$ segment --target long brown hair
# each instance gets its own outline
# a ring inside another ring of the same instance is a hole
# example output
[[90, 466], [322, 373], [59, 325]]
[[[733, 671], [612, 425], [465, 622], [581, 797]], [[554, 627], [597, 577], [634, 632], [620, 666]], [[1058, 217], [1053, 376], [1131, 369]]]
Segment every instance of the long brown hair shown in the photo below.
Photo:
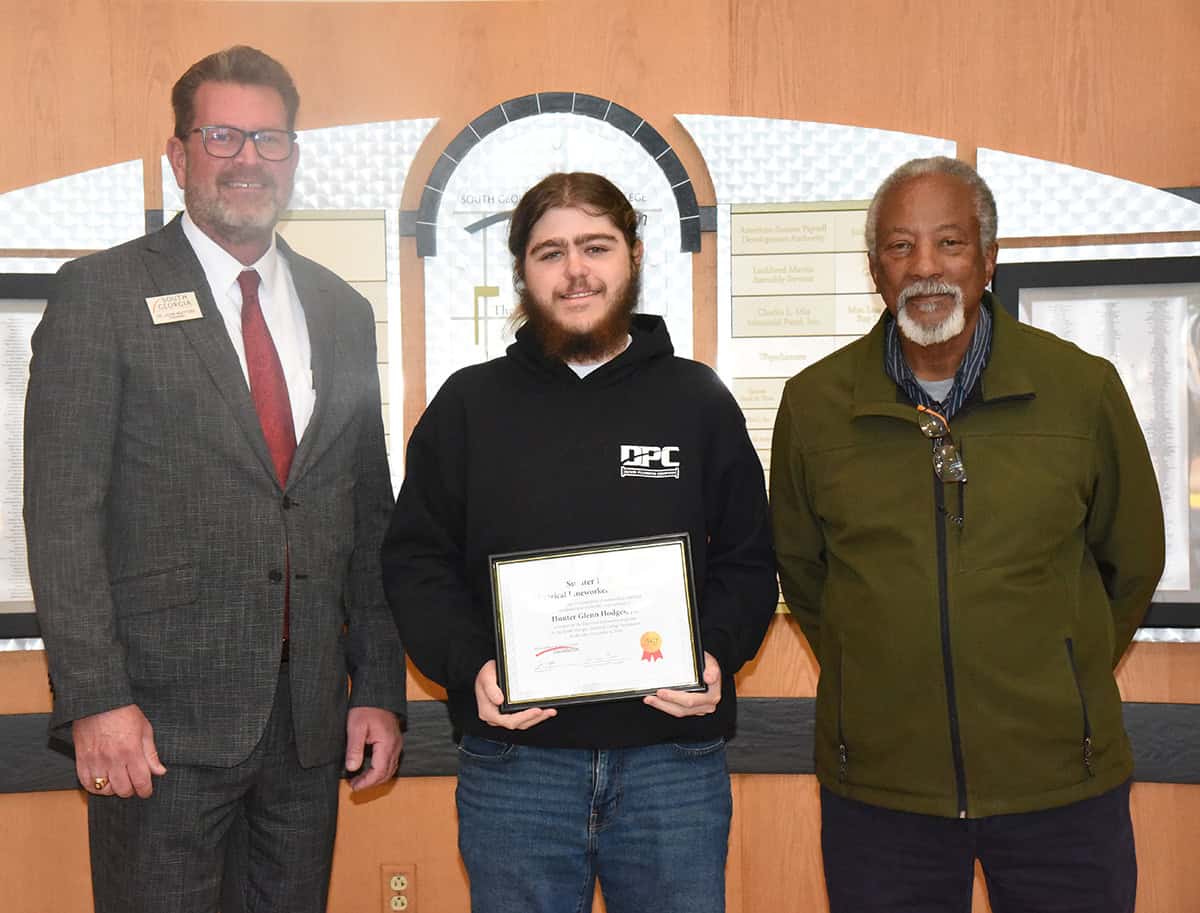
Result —
[[605, 177], [590, 172], [551, 173], [525, 193], [512, 213], [508, 241], [508, 246], [514, 260], [513, 274], [515, 286], [519, 289], [523, 286], [525, 252], [534, 226], [550, 209], [560, 207], [578, 208], [594, 216], [607, 216], [623, 235], [631, 252], [635, 249], [637, 242], [638, 215], [621, 190]]

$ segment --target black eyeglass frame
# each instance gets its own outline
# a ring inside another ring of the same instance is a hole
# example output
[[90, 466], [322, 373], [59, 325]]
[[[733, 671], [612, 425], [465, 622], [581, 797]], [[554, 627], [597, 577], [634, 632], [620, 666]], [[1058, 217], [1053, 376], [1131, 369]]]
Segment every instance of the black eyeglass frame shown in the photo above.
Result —
[[[297, 136], [296, 131], [267, 128], [249, 131], [229, 125], [217, 124], [191, 128], [182, 139], [196, 133], [201, 133], [202, 146], [207, 154], [216, 158], [227, 159], [237, 158], [248, 139], [253, 141], [256, 152], [264, 161], [277, 162], [287, 161], [294, 153]], [[241, 136], [241, 141], [232, 153], [224, 154], [213, 152], [208, 146], [209, 130], [225, 130]], [[288, 153], [280, 158], [273, 158], [264, 154], [259, 142], [259, 137], [266, 134], [286, 136], [288, 141]]]

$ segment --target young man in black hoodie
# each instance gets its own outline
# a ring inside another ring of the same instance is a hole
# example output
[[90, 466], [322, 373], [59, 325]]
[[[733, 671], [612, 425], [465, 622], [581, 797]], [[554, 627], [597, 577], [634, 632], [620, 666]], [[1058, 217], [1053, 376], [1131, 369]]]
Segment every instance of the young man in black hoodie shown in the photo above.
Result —
[[[385, 587], [410, 656], [426, 675], [446, 687], [455, 727], [462, 732], [458, 789], [459, 838], [476, 913], [572, 913], [589, 909], [598, 878], [610, 913], [722, 910], [731, 798], [724, 746], [735, 724], [734, 673], [756, 653], [778, 600], [762, 470], [734, 399], [708, 367], [675, 356], [662, 318], [635, 313], [642, 256], [635, 210], [613, 183], [593, 173], [552, 174], [526, 193], [512, 214], [510, 240], [521, 327], [505, 357], [458, 371], [440, 389], [410, 437], [406, 475], [383, 551]], [[704, 666], [702, 693], [663, 689], [641, 698], [501, 713], [489, 568], [489, 555], [685, 532], [690, 536]], [[649, 447], [678, 473], [622, 473], [622, 464]]]

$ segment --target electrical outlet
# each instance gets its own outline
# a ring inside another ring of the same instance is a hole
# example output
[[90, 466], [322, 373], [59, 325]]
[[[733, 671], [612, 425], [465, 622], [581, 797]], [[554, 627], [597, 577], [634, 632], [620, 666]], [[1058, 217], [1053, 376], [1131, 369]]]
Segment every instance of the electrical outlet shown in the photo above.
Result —
[[385, 864], [381, 866], [382, 896], [382, 913], [416, 913], [416, 865]]

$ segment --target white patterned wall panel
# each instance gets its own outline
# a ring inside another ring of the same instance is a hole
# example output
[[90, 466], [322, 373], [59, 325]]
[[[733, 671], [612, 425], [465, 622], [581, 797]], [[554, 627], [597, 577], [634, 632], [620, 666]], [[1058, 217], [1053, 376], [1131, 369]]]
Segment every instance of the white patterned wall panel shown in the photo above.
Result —
[[98, 168], [0, 194], [0, 249], [104, 249], [139, 236], [144, 232], [144, 194], [142, 161], [134, 160]]
[[712, 178], [718, 203], [759, 203], [869, 199], [884, 177], [910, 158], [940, 155], [954, 156], [956, 147], [953, 141], [898, 132], [826, 123], [765, 118], [683, 114], [675, 116], [696, 141]]
[[1171, 193], [1130, 181], [1060, 163], [988, 149], [979, 148], [977, 161], [979, 172], [989, 184], [997, 201], [1000, 237], [1028, 237], [1181, 231], [1200, 231], [1200, 205]]
[[69, 261], [69, 258], [0, 258], [0, 273], [54, 273], [64, 264]]
[[[403, 188], [415, 154], [437, 121], [434, 117], [348, 125], [299, 131], [298, 139], [302, 152], [290, 208], [296, 210], [400, 209]], [[164, 210], [168, 213], [180, 212], [183, 206], [182, 194], [164, 155], [161, 159]]]
[[41, 638], [17, 638], [15, 639], [0, 639], [0, 652], [7, 652], [44, 650], [44, 644]]

